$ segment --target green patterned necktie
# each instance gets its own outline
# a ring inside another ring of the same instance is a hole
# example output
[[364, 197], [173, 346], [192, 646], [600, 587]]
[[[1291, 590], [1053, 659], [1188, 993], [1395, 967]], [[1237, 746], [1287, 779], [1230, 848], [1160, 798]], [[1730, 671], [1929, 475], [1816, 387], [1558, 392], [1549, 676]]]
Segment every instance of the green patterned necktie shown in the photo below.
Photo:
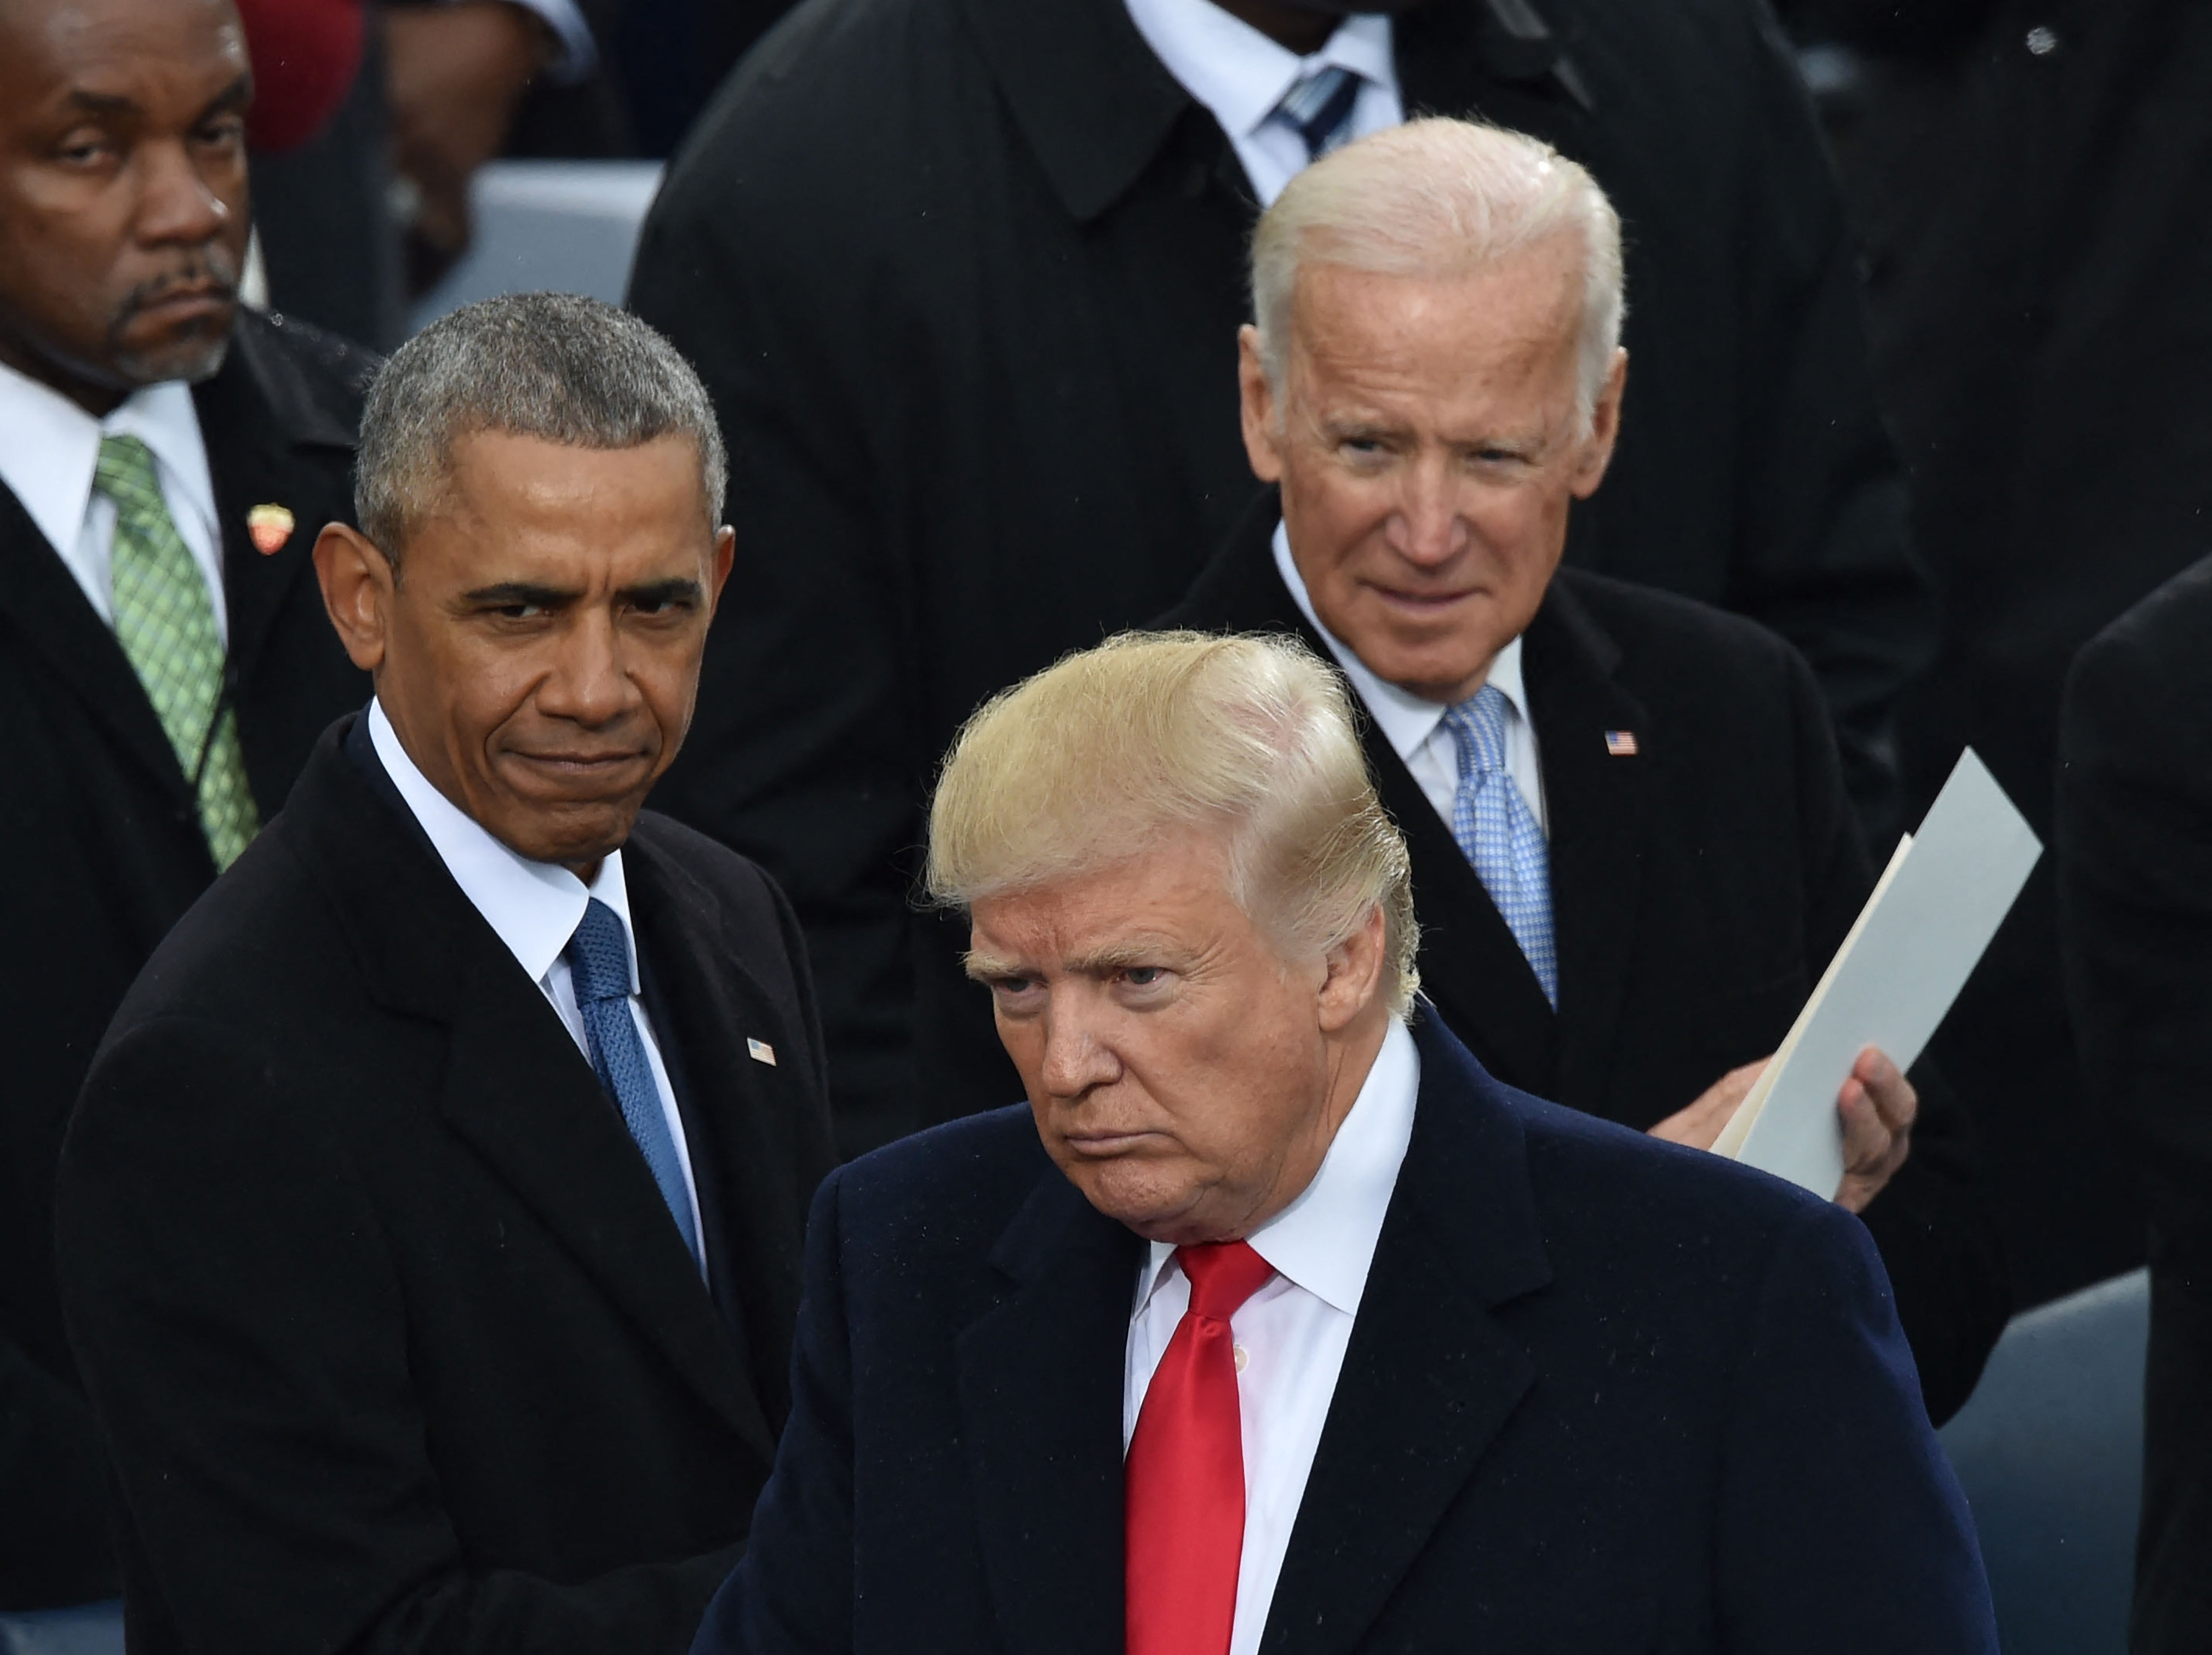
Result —
[[260, 824], [247, 780], [234, 712], [221, 706], [225, 655], [204, 578], [171, 518], [160, 489], [152, 453], [138, 438], [111, 435], [103, 439], [94, 477], [95, 490], [112, 501], [118, 512], [112, 556], [113, 627], [189, 780], [197, 777], [198, 806], [203, 828], [218, 870], [227, 868], [249, 843]]

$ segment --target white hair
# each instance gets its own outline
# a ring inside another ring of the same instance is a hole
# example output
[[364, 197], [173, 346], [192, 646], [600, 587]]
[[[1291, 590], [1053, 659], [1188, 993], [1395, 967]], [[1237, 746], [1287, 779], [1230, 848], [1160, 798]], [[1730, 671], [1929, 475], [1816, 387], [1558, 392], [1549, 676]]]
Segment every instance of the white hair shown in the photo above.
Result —
[[1539, 140], [1493, 125], [1431, 117], [1382, 130], [1339, 149], [1296, 175], [1258, 222], [1251, 248], [1251, 297], [1263, 369], [1279, 396], [1285, 382], [1297, 275], [1305, 264], [1325, 264], [1376, 274], [1432, 279], [1475, 275], [1523, 250], [1569, 233], [1582, 243], [1583, 288], [1577, 355], [1577, 418], [1586, 430], [1619, 348], [1626, 311], [1620, 227], [1615, 210], [1589, 172]]

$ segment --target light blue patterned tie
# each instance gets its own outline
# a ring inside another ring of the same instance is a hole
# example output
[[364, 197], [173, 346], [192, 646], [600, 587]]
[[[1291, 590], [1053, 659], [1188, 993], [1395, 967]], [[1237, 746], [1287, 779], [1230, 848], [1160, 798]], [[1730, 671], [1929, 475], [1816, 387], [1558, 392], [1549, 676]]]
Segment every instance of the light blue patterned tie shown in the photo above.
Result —
[[1447, 710], [1443, 721], [1455, 737], [1459, 761], [1459, 779], [1453, 808], [1453, 836], [1492, 897], [1555, 1010], [1558, 1003], [1557, 963], [1548, 874], [1548, 848], [1541, 830], [1506, 766], [1504, 730], [1507, 701], [1495, 684], [1487, 684], [1474, 697]]
[[1350, 118], [1362, 84], [1362, 76], [1341, 66], [1328, 65], [1316, 70], [1295, 84], [1272, 112], [1298, 134], [1305, 144], [1310, 160], [1316, 160], [1343, 142], [1349, 134]]
[[622, 919], [605, 903], [592, 898], [566, 950], [576, 998], [586, 1026], [591, 1059], [602, 1086], [617, 1106], [695, 1261], [701, 1256], [685, 1180], [644, 1046], [629, 1005], [631, 979], [627, 938]]

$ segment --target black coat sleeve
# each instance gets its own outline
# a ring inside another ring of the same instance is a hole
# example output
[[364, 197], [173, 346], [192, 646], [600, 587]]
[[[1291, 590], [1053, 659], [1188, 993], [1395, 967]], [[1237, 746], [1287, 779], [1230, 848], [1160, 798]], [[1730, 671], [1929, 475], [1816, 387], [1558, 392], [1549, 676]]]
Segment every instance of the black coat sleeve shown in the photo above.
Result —
[[447, 1514], [408, 1361], [407, 1312], [375, 1209], [336, 1152], [301, 1126], [248, 1040], [174, 1017], [138, 1026], [95, 1063], [64, 1149], [58, 1208], [61, 1278], [71, 1340], [113, 1457], [140, 1552], [189, 1650], [532, 1651], [597, 1655], [681, 1650], [736, 1550], [559, 1584], [465, 1557]]
[[[1910, 1072], [1921, 1102], [1908, 1160], [1863, 1215], [1891, 1279], [1899, 1316], [1914, 1356], [1929, 1416], [1939, 1425], [1957, 1411], [1971, 1394], [2011, 1311], [2010, 1288], [2002, 1241], [1981, 1169], [1978, 1137], [1969, 1108], [1925, 1057]], [[1792, 692], [1799, 740], [1800, 826], [1807, 845], [1808, 980], [1818, 981], [1871, 889], [1870, 872], [1856, 828], [1844, 803], [1827, 718], [1801, 664], [1796, 664]]]
[[15, 1342], [0, 1336], [0, 1490], [5, 1490], [0, 1517], [0, 1612], [60, 1607], [113, 1597], [118, 1590], [103, 1497], [105, 1458], [89, 1405], [80, 1390], [46, 1371]]
[[[732, 458], [728, 519], [736, 529], [736, 564], [710, 634], [696, 716], [684, 753], [654, 794], [654, 806], [762, 863], [785, 889], [806, 933], [828, 1052], [832, 1106], [847, 1153], [902, 1135], [915, 1125], [908, 912], [921, 791], [908, 718], [920, 670], [907, 621], [915, 611], [892, 518], [878, 496], [896, 469], [872, 465], [859, 412], [879, 402], [842, 306], [779, 290], [805, 261], [751, 257], [749, 237], [794, 233], [765, 184], [722, 159], [733, 144], [720, 135], [678, 167], [644, 229], [629, 302], [696, 364], [714, 402]], [[818, 257], [834, 265], [844, 254], [833, 245]]]
[[1910, 549], [1905, 474], [1876, 402], [1859, 276], [1832, 169], [1790, 53], [1763, 6], [1745, 6], [1764, 36], [1748, 57], [1754, 82], [1747, 121], [1737, 291], [1746, 297], [1740, 353], [1741, 429], [1735, 433], [1741, 507], [1725, 604], [1787, 637], [1809, 661], [1834, 717], [1846, 788], [1871, 843], [1887, 843], [1900, 824], [1901, 798], [1892, 719], [1898, 696], [1933, 652], [1935, 615], [1930, 586]]

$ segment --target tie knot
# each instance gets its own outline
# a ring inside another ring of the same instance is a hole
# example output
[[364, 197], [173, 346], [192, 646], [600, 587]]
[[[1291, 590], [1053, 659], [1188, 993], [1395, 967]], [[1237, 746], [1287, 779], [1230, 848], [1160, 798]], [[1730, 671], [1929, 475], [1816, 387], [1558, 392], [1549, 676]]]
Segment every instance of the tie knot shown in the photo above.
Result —
[[630, 972], [627, 936], [622, 919], [605, 903], [595, 898], [588, 900], [586, 908], [565, 951], [571, 967], [573, 986], [580, 1004], [627, 997], [630, 991]]
[[1240, 1240], [1182, 1246], [1176, 1255], [1191, 1284], [1189, 1313], [1226, 1323], [1239, 1307], [1272, 1278], [1275, 1271], [1247, 1242]]
[[159, 487], [152, 452], [140, 438], [125, 435], [110, 435], [103, 438], [95, 467], [94, 482], [95, 490], [112, 500], [120, 511], [133, 512], [159, 508]]
[[1318, 159], [1342, 141], [1361, 86], [1361, 76], [1340, 65], [1327, 65], [1314, 71], [1297, 82], [1278, 104], [1275, 113], [1300, 136], [1311, 159]]
[[1487, 683], [1473, 697], [1446, 710], [1444, 722], [1453, 733], [1459, 753], [1462, 773], [1492, 773], [1505, 769], [1504, 729], [1507, 702], [1504, 692], [1494, 684]]

